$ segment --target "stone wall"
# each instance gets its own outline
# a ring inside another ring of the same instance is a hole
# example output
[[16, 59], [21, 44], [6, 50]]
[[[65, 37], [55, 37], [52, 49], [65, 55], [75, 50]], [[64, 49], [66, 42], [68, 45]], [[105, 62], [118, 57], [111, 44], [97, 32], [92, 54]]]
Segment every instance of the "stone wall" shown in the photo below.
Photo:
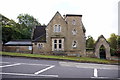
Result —
[[95, 57], [95, 54], [93, 50], [89, 51], [86, 51], [86, 57]]
[[13, 52], [26, 53], [32, 53], [32, 46], [3, 46], [3, 51], [9, 52]]
[[[69, 51], [71, 52], [69, 53], [73, 53], [70, 51], [75, 51], [77, 51], [75, 53], [79, 51], [78, 55], [85, 56], [86, 49], [85, 45], [86, 45], [85, 33], [83, 32], [82, 17], [80, 16], [68, 16], [67, 15], [66, 20], [68, 24], [67, 28], [68, 26], [68, 30], [67, 33], [68, 31], [67, 36], [67, 40], [66, 44], [67, 42], [66, 48], [67, 46], [67, 51]], [[77, 41], [77, 46], [78, 47], [74, 48], [72, 46], [73, 41]], [[72, 32], [74, 30], [75, 30], [76, 30], [76, 34], [74, 36]], [[75, 21], [75, 24], [73, 24], [73, 21]]]
[[49, 46], [45, 43], [39, 42], [35, 42], [31, 44], [33, 44], [33, 54], [50, 54], [50, 52], [48, 48], [47, 50], [48, 47], [46, 46]]

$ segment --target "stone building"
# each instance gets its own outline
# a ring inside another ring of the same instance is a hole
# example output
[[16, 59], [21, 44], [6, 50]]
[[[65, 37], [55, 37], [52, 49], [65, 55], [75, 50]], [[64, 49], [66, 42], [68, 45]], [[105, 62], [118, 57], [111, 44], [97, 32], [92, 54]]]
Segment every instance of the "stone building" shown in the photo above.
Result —
[[4, 44], [3, 49], [3, 51], [12, 52], [26, 53], [32, 53], [32, 44], [31, 40], [13, 40], [15, 41], [10, 41]]
[[86, 46], [85, 31], [86, 31], [82, 22], [82, 15], [66, 14], [63, 18], [59, 12], [58, 11], [50, 21], [47, 26], [36, 26], [33, 32], [32, 40], [33, 48], [33, 53], [37, 53], [42, 54], [46, 53], [49, 54], [54, 54], [58, 55], [62, 54], [64, 55], [81, 56], [85, 56], [86, 54]]
[[32, 40], [30, 41], [24, 41], [26, 40], [18, 41], [13, 41], [7, 42], [4, 46], [3, 51], [18, 52], [37, 54], [48, 54], [61, 55], [76, 56], [80, 56], [95, 57], [105, 59], [111, 59], [110, 50], [110, 46], [106, 39], [105, 39], [103, 35], [99, 36], [97, 41], [96, 41], [94, 50], [88, 51], [86, 51], [86, 42], [85, 33], [86, 31], [84, 26], [82, 22], [82, 15], [71, 14], [67, 14], [62, 17], [60, 13], [58, 12], [57, 12], [50, 21], [47, 26], [35, 26], [32, 33]]

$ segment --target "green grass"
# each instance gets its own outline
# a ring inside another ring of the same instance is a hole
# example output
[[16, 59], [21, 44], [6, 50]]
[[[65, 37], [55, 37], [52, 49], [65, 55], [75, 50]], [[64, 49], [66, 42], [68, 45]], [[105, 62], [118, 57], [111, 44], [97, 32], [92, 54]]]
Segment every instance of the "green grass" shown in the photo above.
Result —
[[22, 53], [6, 52], [0, 52], [0, 55], [15, 56], [23, 57], [36, 58], [40, 58], [49, 59], [62, 60], [67, 60], [80, 62], [84, 62], [97, 63], [111, 64], [116, 64], [119, 62], [117, 61], [107, 60], [95, 58], [83, 57], [75, 57], [61, 56], [47, 55], [34, 54]]

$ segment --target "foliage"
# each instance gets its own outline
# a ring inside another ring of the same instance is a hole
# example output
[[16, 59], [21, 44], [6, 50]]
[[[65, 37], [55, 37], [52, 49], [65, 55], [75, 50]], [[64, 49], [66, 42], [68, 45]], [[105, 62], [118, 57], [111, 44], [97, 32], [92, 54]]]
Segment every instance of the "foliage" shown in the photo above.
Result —
[[117, 35], [114, 34], [116, 33], [112, 33], [109, 39], [108, 40], [109, 44], [110, 43], [111, 48], [116, 49], [117, 49]]
[[19, 39], [23, 36], [22, 35], [18, 29], [17, 30], [16, 22], [13, 20], [11, 20], [2, 15], [1, 14], [1, 18], [2, 30], [2, 39], [3, 43], [7, 42], [14, 39]]
[[2, 41], [5, 42], [15, 39], [19, 39], [23, 36], [22, 35], [21, 33], [16, 31], [11, 27], [2, 27]]
[[111, 48], [110, 50], [111, 56], [118, 56], [116, 49]]
[[120, 36], [117, 36], [117, 46], [118, 44], [117, 48], [120, 49]]
[[110, 37], [109, 39], [108, 37], [108, 41], [110, 44], [111, 49], [110, 52], [111, 50], [111, 55], [114, 56], [118, 56], [120, 53], [120, 36], [119, 36], [114, 33], [112, 33]]
[[28, 27], [32, 27], [37, 25], [41, 25], [37, 20], [37, 19], [32, 16], [28, 14], [19, 14], [19, 16], [17, 17], [19, 24], [24, 24]]
[[20, 25], [20, 29], [18, 30], [21, 30], [22, 34], [26, 36], [23, 37], [23, 39], [30, 39], [31, 37], [32, 29], [37, 25], [41, 25], [37, 20], [37, 19], [32, 16], [28, 14], [19, 14], [18, 18], [17, 16], [18, 22]]
[[94, 48], [95, 41], [92, 36], [88, 36], [87, 40], [86, 41], [86, 47], [89, 48]]
[[31, 35], [33, 27], [37, 25], [41, 25], [40, 24], [37, 20], [37, 19], [34, 18], [34, 17], [27, 14], [20, 14], [17, 18], [19, 22], [17, 23], [13, 20], [11, 20], [4, 16], [0, 14], [0, 25], [2, 25], [2, 39], [3, 43], [7, 42], [11, 40], [22, 39], [31, 39]]

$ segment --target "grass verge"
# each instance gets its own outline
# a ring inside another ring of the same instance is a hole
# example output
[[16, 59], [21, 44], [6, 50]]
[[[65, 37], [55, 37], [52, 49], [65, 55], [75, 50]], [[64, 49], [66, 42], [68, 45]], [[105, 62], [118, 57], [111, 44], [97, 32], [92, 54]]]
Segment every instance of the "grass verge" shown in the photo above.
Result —
[[22, 53], [6, 52], [0, 52], [0, 55], [5, 56], [9, 56], [22, 57], [33, 58], [37, 58], [38, 60], [38, 58], [42, 59], [46, 59], [59, 60], [63, 60], [72, 61], [81, 62], [92, 63], [96, 63], [109, 64], [118, 64], [118, 61], [108, 60], [95, 58], [83, 57], [75, 57], [61, 56], [47, 55], [34, 54]]

